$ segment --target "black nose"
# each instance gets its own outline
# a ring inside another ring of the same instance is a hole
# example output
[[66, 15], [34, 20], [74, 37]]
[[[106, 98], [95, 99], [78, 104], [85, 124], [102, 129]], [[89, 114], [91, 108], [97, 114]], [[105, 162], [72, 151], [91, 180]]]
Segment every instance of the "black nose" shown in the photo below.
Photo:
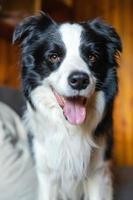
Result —
[[90, 82], [88, 74], [84, 73], [86, 72], [80, 72], [77, 71], [73, 72], [73, 73], [69, 75], [68, 80], [68, 82], [72, 89], [80, 90], [85, 89], [86, 89]]

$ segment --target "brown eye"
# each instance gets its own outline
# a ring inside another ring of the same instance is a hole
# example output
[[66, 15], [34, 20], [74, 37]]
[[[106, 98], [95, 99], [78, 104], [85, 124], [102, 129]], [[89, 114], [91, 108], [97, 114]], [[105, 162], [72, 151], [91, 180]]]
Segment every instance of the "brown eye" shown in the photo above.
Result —
[[89, 60], [94, 63], [96, 61], [97, 57], [96, 55], [92, 54], [93, 55], [89, 55]]
[[58, 54], [54, 53], [55, 54], [51, 54], [49, 57], [49, 61], [52, 63], [56, 63], [60, 61], [60, 56], [59, 58]]

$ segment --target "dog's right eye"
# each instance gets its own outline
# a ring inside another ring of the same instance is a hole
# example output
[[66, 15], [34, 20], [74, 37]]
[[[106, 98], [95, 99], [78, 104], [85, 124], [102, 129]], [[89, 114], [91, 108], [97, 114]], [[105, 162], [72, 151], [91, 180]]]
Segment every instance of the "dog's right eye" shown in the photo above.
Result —
[[60, 56], [59, 58], [58, 54], [54, 53], [50, 55], [49, 55], [48, 59], [51, 63], [55, 63], [60, 62]]

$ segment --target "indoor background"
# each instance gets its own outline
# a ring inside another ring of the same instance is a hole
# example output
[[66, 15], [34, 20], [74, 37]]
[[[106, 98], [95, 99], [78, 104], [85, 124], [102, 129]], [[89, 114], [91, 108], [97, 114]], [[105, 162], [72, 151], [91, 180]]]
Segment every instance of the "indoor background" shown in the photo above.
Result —
[[120, 60], [119, 77], [119, 94], [116, 100], [115, 106], [114, 117], [114, 137], [115, 141], [114, 152], [114, 157], [117, 165], [122, 166], [133, 166], [133, 88], [133, 21], [133, 0], [0, 0], [0, 86], [16, 88], [18, 89], [21, 87], [20, 72], [21, 68], [19, 62], [19, 51], [18, 47], [12, 45], [12, 35], [15, 25], [24, 17], [36, 13], [40, 10], [44, 11], [50, 15], [56, 20], [60, 22], [63, 21], [74, 21], [89, 20], [94, 18], [99, 17], [105, 20], [109, 23], [113, 25], [122, 38], [123, 46], [123, 52]]

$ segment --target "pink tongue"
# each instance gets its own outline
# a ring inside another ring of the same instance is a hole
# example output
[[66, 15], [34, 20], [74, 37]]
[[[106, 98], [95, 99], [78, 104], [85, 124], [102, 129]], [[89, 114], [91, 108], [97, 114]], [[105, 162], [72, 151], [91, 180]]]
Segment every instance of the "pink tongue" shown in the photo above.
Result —
[[71, 124], [81, 124], [85, 121], [86, 115], [86, 109], [84, 105], [82, 104], [83, 103], [76, 100], [66, 100], [65, 102], [64, 109], [63, 107], [64, 114], [68, 120]]

